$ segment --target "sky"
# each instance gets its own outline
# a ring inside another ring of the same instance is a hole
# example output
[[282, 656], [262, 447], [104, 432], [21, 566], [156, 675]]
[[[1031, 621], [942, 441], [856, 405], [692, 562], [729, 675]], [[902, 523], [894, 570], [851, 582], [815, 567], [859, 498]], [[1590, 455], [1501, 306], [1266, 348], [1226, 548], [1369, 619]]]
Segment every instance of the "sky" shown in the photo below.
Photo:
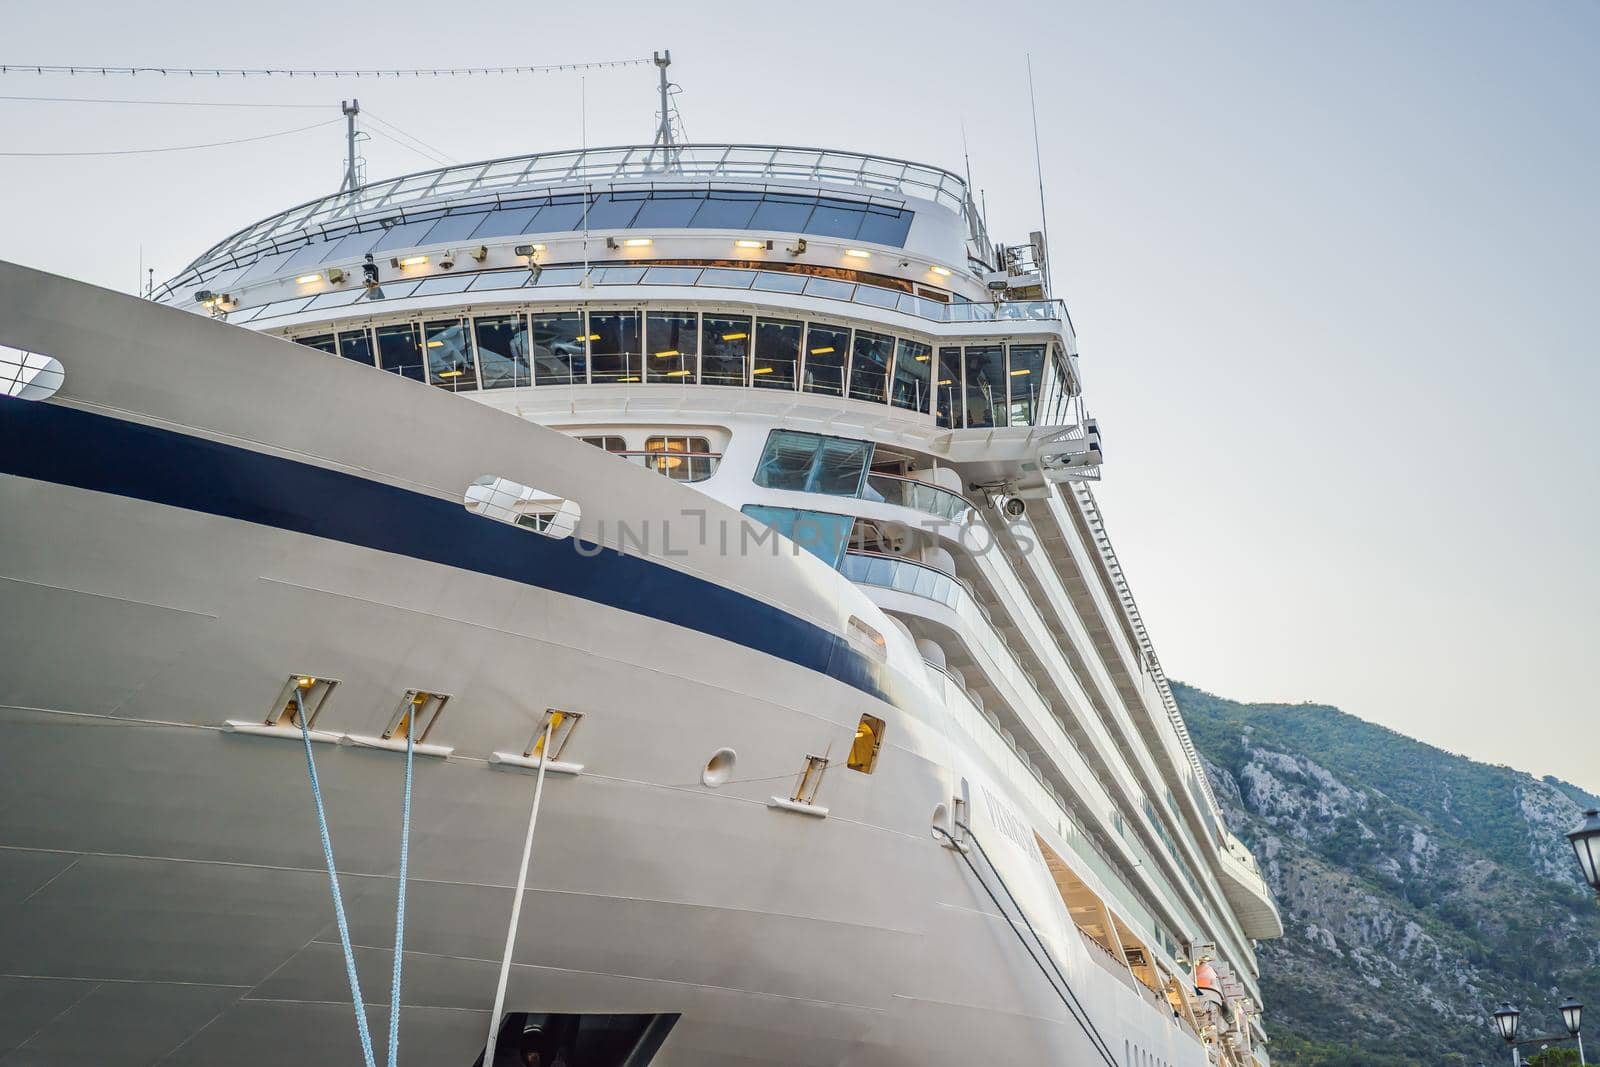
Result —
[[[286, 67], [502, 66], [638, 58], [668, 47], [689, 138], [847, 148], [962, 168], [963, 139], [996, 236], [1018, 242], [1040, 225], [1025, 57], [1032, 55], [1054, 276], [1078, 329], [1088, 404], [1100, 422], [1109, 460], [1096, 495], [1168, 675], [1241, 701], [1325, 702], [1453, 751], [1600, 789], [1591, 671], [1600, 639], [1600, 447], [1590, 414], [1599, 399], [1600, 174], [1600, 6], [1592, 3], [1326, 2], [906, 4], [526, 3], [331, 5], [290, 0], [210, 10], [172, 3], [44, 5], [0, 0], [0, 63]], [[365, 148], [370, 179], [433, 166], [395, 127], [451, 161], [650, 140], [655, 120], [653, 66], [587, 73], [398, 81], [228, 80], [0, 75], [0, 95], [222, 102], [217, 108], [0, 100], [0, 257], [132, 291], [145, 264], [161, 281], [233, 229], [336, 188], [343, 164], [339, 99], [358, 96], [377, 134]], [[122, 156], [19, 156], [10, 153], [107, 151], [204, 144], [324, 124], [295, 134], [205, 150]]]

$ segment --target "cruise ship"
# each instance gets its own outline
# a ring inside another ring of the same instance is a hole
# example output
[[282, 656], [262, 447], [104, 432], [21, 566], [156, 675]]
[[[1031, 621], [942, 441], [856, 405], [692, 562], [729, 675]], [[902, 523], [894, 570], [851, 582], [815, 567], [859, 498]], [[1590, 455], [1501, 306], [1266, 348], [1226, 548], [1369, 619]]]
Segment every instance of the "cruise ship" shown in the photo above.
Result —
[[995, 242], [964, 178], [943, 168], [849, 151], [672, 140], [542, 153], [360, 182], [238, 230], [144, 299], [0, 262], [0, 753], [0, 1060], [7, 1064], [254, 1065], [475, 1064], [584, 1067], [971, 1064], [1175, 1067], [1268, 1065], [1254, 942], [1282, 934], [1277, 907], [1250, 854], [1225, 827], [1091, 493], [1104, 459], [1067, 307], [1050, 292], [1044, 237]]

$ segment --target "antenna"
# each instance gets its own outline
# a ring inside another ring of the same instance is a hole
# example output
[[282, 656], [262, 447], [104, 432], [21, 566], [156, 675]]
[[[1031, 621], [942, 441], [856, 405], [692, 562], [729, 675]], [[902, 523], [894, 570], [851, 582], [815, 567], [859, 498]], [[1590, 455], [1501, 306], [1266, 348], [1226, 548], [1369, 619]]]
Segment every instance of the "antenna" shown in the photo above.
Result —
[[1039, 192], [1041, 219], [1041, 234], [1044, 246], [1041, 265], [1043, 273], [1044, 290], [1047, 297], [1051, 290], [1051, 274], [1049, 260], [1050, 243], [1048, 233], [1048, 218], [1046, 210], [1038, 122], [1030, 53], [1026, 55], [1026, 59], [1037, 176]]
[[671, 63], [670, 49], [659, 52], [652, 52], [652, 58], [659, 71], [659, 87], [660, 107], [659, 122], [654, 144], [670, 151], [673, 146], [673, 138], [669, 94], [671, 86], [668, 77], [668, 69]]
[[341, 108], [347, 122], [347, 156], [345, 176], [340, 188], [339, 193], [353, 192], [361, 186], [361, 177], [358, 173], [357, 140], [357, 132], [356, 119], [360, 112], [359, 100], [353, 99], [349, 101], [341, 101]]

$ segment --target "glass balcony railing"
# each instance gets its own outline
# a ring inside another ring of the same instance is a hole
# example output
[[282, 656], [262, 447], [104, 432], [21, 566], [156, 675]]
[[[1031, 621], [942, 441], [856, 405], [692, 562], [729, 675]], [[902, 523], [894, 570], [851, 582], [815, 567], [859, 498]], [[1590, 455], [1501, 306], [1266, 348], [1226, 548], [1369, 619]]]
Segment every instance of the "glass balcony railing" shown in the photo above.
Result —
[[887, 474], [869, 473], [860, 495], [861, 499], [907, 507], [953, 521], [959, 521], [971, 508], [970, 502], [958, 494], [926, 482]]

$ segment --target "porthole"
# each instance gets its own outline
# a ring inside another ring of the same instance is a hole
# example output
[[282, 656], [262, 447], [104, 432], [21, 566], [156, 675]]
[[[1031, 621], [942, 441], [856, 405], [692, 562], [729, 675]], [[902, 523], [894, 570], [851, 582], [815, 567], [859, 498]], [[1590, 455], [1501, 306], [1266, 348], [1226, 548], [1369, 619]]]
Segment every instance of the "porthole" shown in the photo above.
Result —
[[728, 748], [721, 748], [714, 753], [703, 770], [701, 778], [703, 784], [709, 787], [718, 787], [731, 780], [737, 757], [735, 750]]

